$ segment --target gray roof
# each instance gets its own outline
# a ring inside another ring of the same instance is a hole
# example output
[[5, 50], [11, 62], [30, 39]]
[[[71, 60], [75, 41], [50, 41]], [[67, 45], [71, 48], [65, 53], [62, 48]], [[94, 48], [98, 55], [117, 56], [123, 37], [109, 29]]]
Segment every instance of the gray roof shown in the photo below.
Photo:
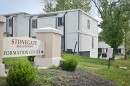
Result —
[[76, 11], [80, 11], [89, 17], [95, 20], [95, 21], [99, 21], [97, 20], [91, 16], [87, 13], [80, 9], [72, 9], [70, 10], [58, 11], [52, 12], [42, 13], [34, 14], [30, 14], [25, 12], [21, 12], [8, 14], [2, 15], [6, 17], [13, 15], [25, 14], [27, 16], [37, 16], [40, 17], [38, 18], [43, 17], [55, 16], [58, 15], [60, 13], [71, 12]]
[[87, 13], [80, 9], [72, 9], [70, 10], [59, 11], [51, 12], [43, 13], [28, 15], [31, 16], [44, 16], [42, 17], [49, 15], [56, 15], [60, 13], [71, 12], [76, 11], [80, 11], [89, 17], [95, 20], [95, 21], [99, 21], [97, 20], [91, 16]]
[[15, 13], [5, 14], [2, 16], [8, 17], [6, 16], [17, 15], [22, 14], [29, 15], [31, 14], [24, 12], [17, 12], [19, 13]]

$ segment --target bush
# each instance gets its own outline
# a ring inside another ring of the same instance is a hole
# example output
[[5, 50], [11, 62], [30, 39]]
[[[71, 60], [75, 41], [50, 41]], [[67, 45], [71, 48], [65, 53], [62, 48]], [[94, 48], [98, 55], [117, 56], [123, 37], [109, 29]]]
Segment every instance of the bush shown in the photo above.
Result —
[[28, 86], [35, 80], [36, 76], [36, 70], [35, 69], [30, 63], [26, 62], [15, 62], [10, 69], [7, 76], [6, 81], [8, 85], [9, 86]]
[[61, 60], [60, 65], [63, 70], [74, 71], [76, 69], [78, 62], [76, 59], [77, 58], [71, 57], [69, 58], [68, 58], [65, 60]]
[[33, 62], [34, 62], [34, 57], [36, 56], [28, 56], [28, 61]]

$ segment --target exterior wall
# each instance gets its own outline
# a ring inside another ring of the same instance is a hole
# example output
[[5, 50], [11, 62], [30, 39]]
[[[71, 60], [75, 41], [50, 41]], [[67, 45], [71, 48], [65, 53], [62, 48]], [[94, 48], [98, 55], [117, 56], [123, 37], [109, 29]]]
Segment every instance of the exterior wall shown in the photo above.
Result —
[[123, 45], [120, 45], [122, 46], [117, 47], [121, 49], [121, 53], [124, 54], [125, 54], [125, 49]]
[[6, 23], [4, 23], [3, 28], [3, 37], [6, 37], [7, 36], [6, 27]]
[[[86, 13], [81, 12], [80, 15], [80, 52], [86, 51], [90, 51], [90, 57], [95, 58], [99, 57], [98, 56], [98, 25], [97, 27], [98, 23], [95, 19], [93, 19], [85, 14]], [[87, 26], [87, 21], [90, 20], [90, 30]], [[94, 41], [93, 44], [94, 42], [93, 47], [92, 49], [92, 38], [94, 38]]]
[[3, 28], [3, 32], [6, 33], [6, 23], [4, 23]]
[[[14, 23], [15, 24], [14, 27], [15, 25], [17, 26], [13, 28], [16, 28], [12, 31], [14, 31], [14, 36], [19, 36], [17, 37], [22, 36], [29, 36], [29, 17], [24, 16], [24, 14], [20, 14], [22, 15], [17, 16]], [[16, 32], [18, 33], [15, 33]]]
[[110, 46], [104, 42], [99, 42], [98, 44], [98, 48], [110, 48]]
[[38, 18], [38, 28], [50, 27], [51, 26], [53, 28], [57, 27], [56, 26], [56, 17], [44, 17], [42, 18]]
[[[65, 49], [67, 52], [67, 49], [74, 49], [76, 41], [78, 42], [78, 11], [74, 11], [70, 12], [67, 12], [65, 16]], [[38, 28], [50, 27], [55, 28], [62, 31], [64, 34], [64, 27], [62, 26], [58, 26], [58, 17], [63, 17], [65, 13], [66, 12], [62, 12], [60, 13], [56, 16], [47, 17], [43, 17], [37, 18], [38, 20]], [[78, 52], [78, 47], [77, 45], [76, 52]]]
[[5, 28], [8, 34], [12, 34], [12, 27], [9, 27], [9, 19], [13, 18], [12, 17], [12, 16], [8, 17], [6, 19], [7, 22], [6, 23], [6, 28]]
[[[81, 12], [81, 28], [80, 26], [81, 30], [80, 28], [81, 32], [94, 36], [98, 37], [98, 25], [97, 27], [98, 23], [95, 19], [93, 19], [85, 14], [86, 13]], [[87, 24], [88, 23], [87, 20], [90, 20], [90, 29], [88, 29]]]
[[65, 49], [67, 52], [67, 49], [72, 49], [74, 52], [74, 49], [76, 41], [77, 41], [77, 44], [75, 52], [78, 52], [78, 11], [71, 11], [73, 12], [69, 12], [67, 13], [65, 19], [66, 17], [65, 22], [65, 27], [66, 25], [65, 30]]
[[[12, 35], [14, 37], [25, 36], [29, 36], [29, 17], [27, 17], [23, 14], [18, 14], [20, 15], [11, 15], [8, 17], [6, 17], [6, 22], [7, 20], [6, 25], [4, 28], [5, 33], [6, 31], [6, 35], [7, 33], [9, 37], [10, 36]], [[13, 19], [13, 31], [11, 26], [10, 28], [9, 26], [9, 19]]]
[[[31, 19], [30, 23], [29, 21], [30, 27], [30, 35], [31, 37], [35, 37], [36, 36], [35, 29], [38, 29], [36, 28], [32, 28], [32, 21], [33, 19], [37, 19], [38, 16], [33, 16]], [[36, 21], [38, 22], [38, 20]], [[37, 23], [37, 24], [38, 24], [39, 23]], [[38, 25], [37, 26], [38, 28]]]
[[[55, 16], [49, 17], [40, 17], [40, 18], [37, 16], [33, 16], [31, 20], [31, 37], [35, 37], [36, 36], [35, 29], [39, 28], [43, 28], [48, 27], [56, 28], [56, 17]], [[32, 28], [32, 21], [33, 19], [37, 19], [37, 28]]]

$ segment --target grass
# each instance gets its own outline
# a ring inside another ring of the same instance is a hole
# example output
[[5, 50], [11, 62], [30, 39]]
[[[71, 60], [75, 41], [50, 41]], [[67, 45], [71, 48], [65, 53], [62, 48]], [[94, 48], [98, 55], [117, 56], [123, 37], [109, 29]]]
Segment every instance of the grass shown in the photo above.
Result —
[[16, 57], [12, 58], [5, 58], [3, 59], [4, 63], [9, 65], [15, 62], [16, 61], [28, 61], [27, 58], [28, 57]]
[[[79, 61], [78, 68], [80, 68], [91, 71], [96, 74], [112, 81], [118, 86], [130, 86], [130, 58], [127, 59], [129, 60], [118, 59], [120, 60], [111, 61], [111, 66], [109, 70], [107, 64], [108, 64], [108, 60], [106, 59], [96, 59], [84, 57], [77, 55], [74, 56], [70, 54], [64, 54], [66, 53], [62, 54], [62, 57], [65, 58], [70, 57], [74, 57]], [[20, 61], [18, 60], [27, 61], [27, 58], [25, 57], [20, 57], [18, 58], [4, 58], [3, 62], [7, 64], [11, 64], [15, 61]], [[60, 76], [65, 74], [60, 74], [62, 75], [55, 75], [58, 76], [53, 78], [53, 80], [51, 76], [45, 77], [43, 77], [39, 79], [40, 81], [44, 80], [45, 81], [45, 85], [46, 84], [51, 81], [52, 81], [56, 78], [61, 80], [61, 82], [63, 78], [68, 76], [62, 76], [64, 77]], [[4, 82], [5, 82], [3, 78], [0, 78], [0, 84]], [[125, 69], [119, 69], [120, 66], [125, 67], [127, 67], [126, 71]], [[55, 72], [55, 70], [51, 70], [50, 73], [50, 75]], [[48, 70], [44, 70], [45, 73], [49, 73]], [[96, 68], [98, 69], [90, 69], [92, 68]], [[50, 83], [54, 83], [56, 82], [52, 82]], [[89, 68], [90, 66], [91, 68]]]
[[[107, 64], [108, 64], [108, 60], [106, 59], [96, 59], [84, 57], [77, 55], [74, 56], [79, 62], [78, 67], [83, 69], [92, 71], [93, 72], [96, 74], [97, 74], [103, 77], [113, 81], [117, 86], [130, 86], [130, 70], [129, 72], [130, 68], [130, 58], [127, 59], [129, 60], [120, 59], [113, 61], [111, 61], [111, 65], [109, 70]], [[64, 58], [69, 57], [74, 57], [72, 56], [74, 55], [66, 54], [62, 54], [63, 59]], [[120, 66], [125, 67], [127, 67], [127, 70], [123, 69], [119, 69]], [[89, 67], [98, 68], [98, 69], [93, 70], [89, 69]]]

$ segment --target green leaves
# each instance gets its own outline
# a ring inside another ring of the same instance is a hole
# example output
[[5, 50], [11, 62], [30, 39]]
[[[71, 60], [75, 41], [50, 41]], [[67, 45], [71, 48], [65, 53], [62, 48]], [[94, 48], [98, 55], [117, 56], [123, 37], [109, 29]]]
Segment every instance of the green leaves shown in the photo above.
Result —
[[12, 66], [10, 70], [9, 71], [8, 75], [6, 79], [6, 81], [8, 85], [9, 86], [28, 86], [35, 80], [36, 76], [36, 71], [32, 65], [30, 63], [26, 62], [15, 62]]
[[78, 64], [78, 62], [76, 58], [74, 57], [68, 57], [70, 58], [66, 58], [66, 59], [61, 61], [60, 65], [63, 70], [74, 71], [76, 68]]
[[87, 12], [89, 11], [91, 7], [90, 4], [90, 0], [43, 0], [44, 4], [44, 11], [48, 12], [59, 11], [73, 9], [81, 9]]

